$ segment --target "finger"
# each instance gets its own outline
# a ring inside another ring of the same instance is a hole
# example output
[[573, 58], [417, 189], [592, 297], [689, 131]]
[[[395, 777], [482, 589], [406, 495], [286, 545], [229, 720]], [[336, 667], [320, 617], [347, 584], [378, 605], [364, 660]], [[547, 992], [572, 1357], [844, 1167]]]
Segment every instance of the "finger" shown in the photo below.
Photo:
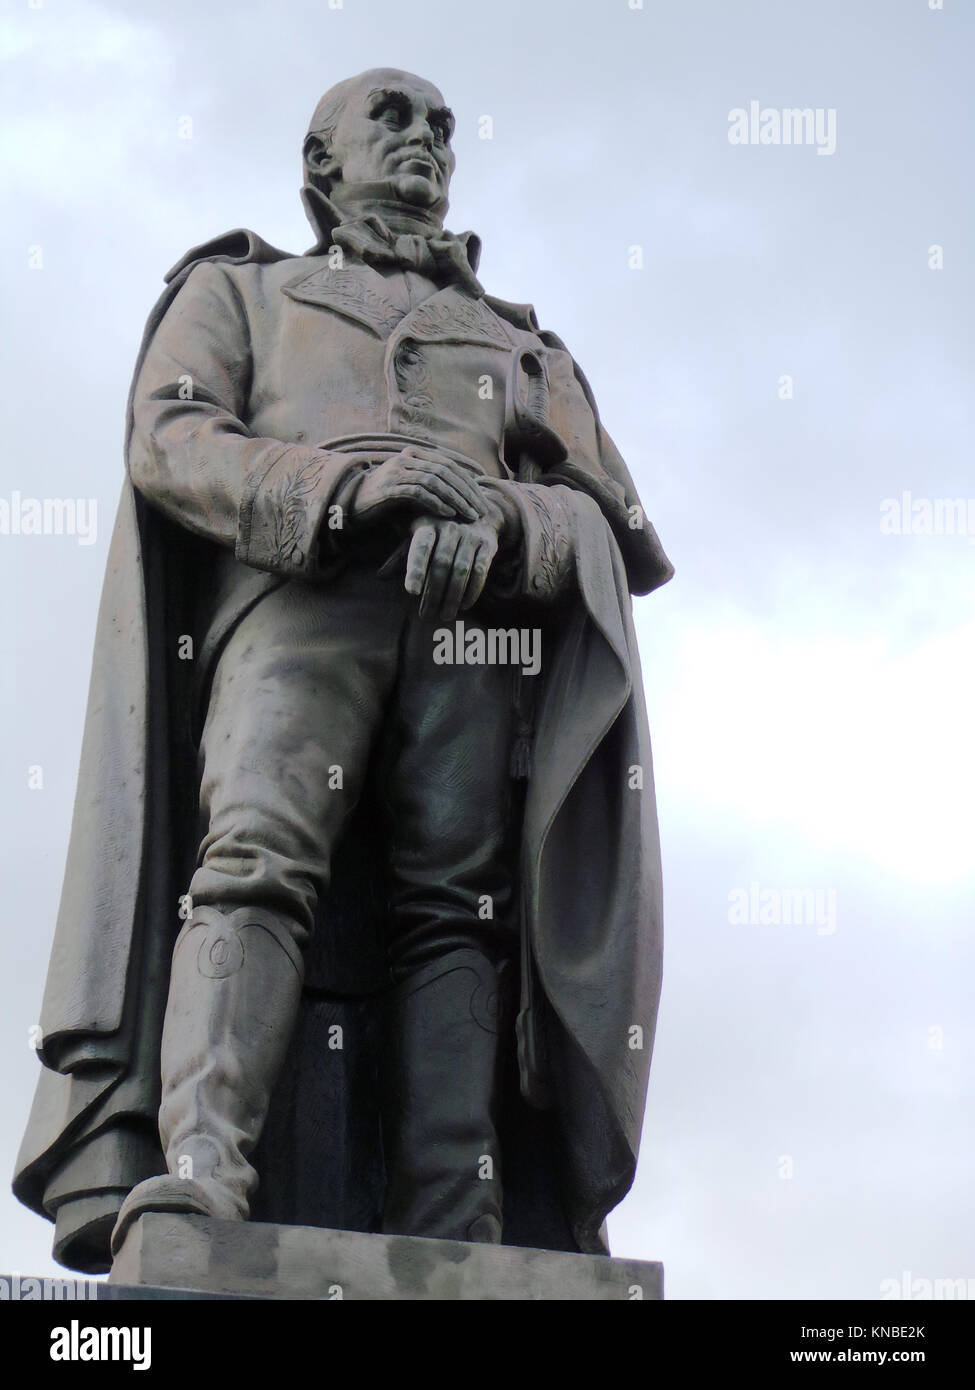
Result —
[[426, 580], [428, 565], [437, 541], [437, 532], [433, 526], [421, 525], [414, 531], [407, 557], [405, 583], [406, 591], [414, 595], [421, 595]]
[[456, 459], [451, 455], [431, 445], [418, 445], [406, 446], [401, 452], [403, 456], [421, 460], [443, 464], [452, 469], [460, 469], [466, 476], [477, 474], [478, 466], [471, 462]]
[[483, 492], [471, 475], [448, 458], [436, 457], [427, 460], [412, 458], [404, 462], [404, 468], [412, 472], [420, 471], [429, 476], [435, 476], [455, 490], [474, 510], [477, 517], [486, 514], [488, 505]]
[[466, 521], [478, 521], [483, 513], [477, 511], [467, 495], [458, 488], [450, 477], [445, 477], [425, 465], [422, 471], [411, 471], [406, 474], [406, 481], [396, 486], [408, 488], [419, 488], [427, 496], [436, 497], [440, 506], [448, 506], [450, 517], [458, 517]]
[[405, 505], [421, 515], [432, 515], [449, 520], [455, 520], [458, 514], [454, 499], [444, 492], [435, 492], [418, 482], [400, 482], [390, 486], [384, 496], [382, 506]]
[[468, 586], [474, 561], [480, 547], [480, 542], [478, 538], [465, 535], [461, 539], [456, 551], [440, 605], [440, 615], [450, 621], [456, 616]]
[[449, 499], [456, 513], [466, 520], [477, 520], [486, 514], [486, 504], [478, 489], [466, 479], [440, 464], [415, 461], [409, 461], [403, 465], [405, 479], [428, 488], [435, 488], [439, 494]]
[[485, 475], [483, 469], [474, 461], [451, 455], [432, 446], [417, 446], [410, 451], [415, 458], [422, 458], [445, 465], [465, 478], [477, 479]]
[[472, 566], [467, 586], [460, 605], [461, 610], [465, 611], [473, 607], [481, 595], [485, 586], [496, 551], [497, 550], [482, 542], [479, 547]]
[[419, 611], [421, 618], [437, 614], [441, 607], [443, 596], [450, 578], [453, 562], [461, 537], [460, 527], [448, 524], [440, 528], [434, 552], [428, 563], [425, 582], [422, 589]]

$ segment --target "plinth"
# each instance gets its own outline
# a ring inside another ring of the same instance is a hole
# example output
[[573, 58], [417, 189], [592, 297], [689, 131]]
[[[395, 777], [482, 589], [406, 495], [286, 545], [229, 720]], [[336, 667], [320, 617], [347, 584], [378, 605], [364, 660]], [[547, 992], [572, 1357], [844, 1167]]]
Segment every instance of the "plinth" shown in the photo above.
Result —
[[292, 1300], [581, 1300], [663, 1299], [663, 1267], [661, 1263], [515, 1247], [251, 1222], [222, 1221], [199, 1216], [147, 1213], [132, 1227], [110, 1273], [109, 1284], [124, 1286], [176, 1290], [192, 1294]]

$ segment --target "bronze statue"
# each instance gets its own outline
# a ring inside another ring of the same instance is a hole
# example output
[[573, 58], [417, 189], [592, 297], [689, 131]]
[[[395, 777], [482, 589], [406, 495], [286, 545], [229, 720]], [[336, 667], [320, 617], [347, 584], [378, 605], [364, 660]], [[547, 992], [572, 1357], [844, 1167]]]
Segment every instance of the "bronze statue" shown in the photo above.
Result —
[[307, 255], [291, 256], [240, 230], [193, 249], [173, 270], [147, 327], [130, 397], [126, 472], [101, 606], [72, 837], [42, 1019], [41, 1080], [15, 1178], [17, 1196], [55, 1221], [55, 1255], [76, 1269], [103, 1270], [142, 1211], [180, 1211], [593, 1252], [606, 1251], [604, 1219], [634, 1178], [660, 983], [660, 870], [650, 751], [629, 594], [653, 591], [673, 573], [574, 358], [528, 307], [491, 298], [477, 281], [478, 238], [444, 231], [454, 119], [435, 86], [401, 71], [378, 69], [338, 84], [320, 100], [304, 145], [304, 202], [317, 239]]

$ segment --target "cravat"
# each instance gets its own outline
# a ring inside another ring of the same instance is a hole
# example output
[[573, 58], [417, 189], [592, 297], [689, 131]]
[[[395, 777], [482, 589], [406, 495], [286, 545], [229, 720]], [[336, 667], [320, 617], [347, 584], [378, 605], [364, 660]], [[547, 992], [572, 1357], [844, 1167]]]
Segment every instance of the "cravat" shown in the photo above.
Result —
[[394, 265], [404, 270], [412, 270], [439, 284], [456, 283], [478, 298], [485, 293], [472, 269], [464, 240], [447, 231], [439, 230], [428, 236], [417, 234], [397, 234], [391, 231], [376, 214], [369, 215], [337, 224], [332, 230], [331, 239], [333, 243], [358, 256], [367, 264], [379, 267]]

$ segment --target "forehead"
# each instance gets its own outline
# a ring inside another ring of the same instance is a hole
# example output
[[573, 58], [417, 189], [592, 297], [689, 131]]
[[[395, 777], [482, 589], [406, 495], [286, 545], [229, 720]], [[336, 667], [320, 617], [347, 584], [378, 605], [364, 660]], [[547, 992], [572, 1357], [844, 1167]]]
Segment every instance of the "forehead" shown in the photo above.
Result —
[[435, 85], [428, 81], [405, 72], [394, 70], [377, 70], [364, 74], [352, 98], [355, 105], [365, 105], [387, 93], [401, 93], [416, 105], [430, 109], [446, 107], [443, 95]]

